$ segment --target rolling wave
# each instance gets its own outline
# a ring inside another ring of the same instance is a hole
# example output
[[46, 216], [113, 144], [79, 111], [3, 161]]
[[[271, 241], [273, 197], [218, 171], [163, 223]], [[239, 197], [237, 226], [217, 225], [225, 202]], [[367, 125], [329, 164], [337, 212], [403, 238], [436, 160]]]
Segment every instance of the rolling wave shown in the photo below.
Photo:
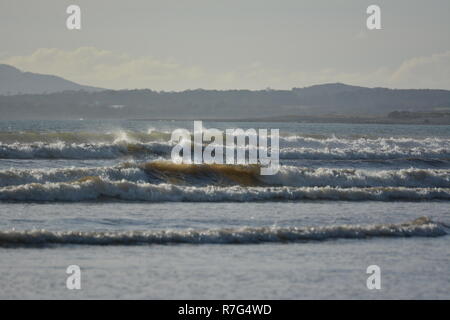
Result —
[[282, 166], [278, 174], [271, 176], [261, 176], [261, 180], [271, 185], [277, 185], [303, 187], [323, 187], [328, 186], [345, 188], [354, 187], [362, 188], [369, 187], [435, 187], [450, 188], [450, 170], [440, 169], [417, 169], [413, 168], [396, 170], [381, 170], [343, 169], [321, 168], [314, 169], [290, 166]]
[[316, 148], [294, 147], [279, 148], [280, 159], [291, 160], [301, 159], [310, 160], [384, 160], [407, 159], [436, 159], [445, 160], [450, 159], [450, 148], [437, 147], [417, 148], [401, 148], [397, 146], [378, 148], [372, 148], [368, 146], [364, 146], [360, 148], [349, 147], [339, 148]]
[[0, 247], [28, 246], [63, 245], [153, 245], [178, 244], [248, 244], [271, 243], [281, 243], [330, 240], [337, 239], [362, 239], [384, 237], [396, 238], [405, 237], [435, 237], [447, 235], [448, 230], [444, 225], [432, 221], [426, 217], [422, 217], [411, 222], [399, 224], [363, 225], [337, 225], [313, 227], [251, 227], [192, 230], [133, 231], [121, 232], [114, 231], [102, 232], [89, 232], [61, 231], [57, 232], [41, 230], [21, 231], [0, 231]]
[[128, 162], [110, 167], [47, 169], [15, 169], [0, 171], [0, 187], [23, 185], [33, 183], [52, 183], [71, 182], [89, 177], [96, 177], [105, 181], [126, 181], [138, 183], [168, 183], [178, 185], [192, 185], [201, 186], [210, 185], [229, 186], [233, 185], [250, 186], [330, 187], [350, 188], [381, 187], [450, 188], [450, 169], [417, 169], [413, 168], [397, 170], [369, 170], [318, 168], [316, 169], [291, 166], [281, 166], [279, 172], [272, 176], [260, 176], [259, 166], [213, 165], [200, 165], [176, 164], [166, 161], [154, 161], [145, 163]]
[[379, 201], [411, 201], [434, 200], [450, 200], [450, 188], [416, 188], [394, 187], [345, 188], [335, 187], [272, 187], [260, 186], [256, 187], [230, 186], [189, 186], [164, 183], [158, 184], [129, 182], [131, 181], [111, 181], [96, 177], [87, 177], [73, 182], [49, 183], [34, 183], [0, 188], [0, 201], [64, 202], [89, 201], [119, 201], [170, 202], [241, 202], [264, 201], [299, 201], [303, 200], [362, 201], [366, 200]]
[[146, 143], [130, 143], [126, 142], [108, 143], [84, 143], [80, 144], [59, 142], [52, 143], [36, 142], [34, 143], [20, 143], [6, 144], [0, 143], [0, 158], [3, 159], [113, 159], [131, 156], [139, 156], [151, 154], [154, 155], [169, 155], [172, 147], [167, 143], [160, 143], [156, 142]]
[[[145, 133], [120, 131], [115, 133], [29, 133], [0, 133], [0, 158], [7, 159], [106, 159], [153, 154], [162, 155], [169, 157], [173, 145], [168, 132], [155, 132]], [[336, 160], [367, 160], [412, 159], [450, 159], [450, 139], [434, 138], [415, 139], [411, 138], [356, 138], [358, 139], [330, 137], [315, 138], [302, 136], [281, 136], [280, 141], [280, 159]]]
[[[18, 143], [37, 143], [35, 142], [50, 143], [63, 142], [69, 144], [74, 143], [78, 144], [87, 143], [112, 143], [120, 141], [135, 142], [145, 143], [159, 141], [169, 141], [171, 137], [171, 131], [159, 131], [152, 128], [147, 131], [115, 130], [104, 132], [79, 131], [75, 132], [50, 132], [34, 131], [0, 132], [0, 141], [7, 144]], [[334, 135], [304, 134], [300, 134], [282, 133], [279, 140], [287, 145], [294, 145], [313, 148], [318, 148], [329, 147], [334, 148], [339, 147], [368, 145], [374, 147], [389, 145], [396, 145], [407, 148], [434, 146], [450, 147], [450, 140], [445, 138], [431, 137], [420, 138], [400, 137], [384, 137], [354, 136], [338, 137]]]

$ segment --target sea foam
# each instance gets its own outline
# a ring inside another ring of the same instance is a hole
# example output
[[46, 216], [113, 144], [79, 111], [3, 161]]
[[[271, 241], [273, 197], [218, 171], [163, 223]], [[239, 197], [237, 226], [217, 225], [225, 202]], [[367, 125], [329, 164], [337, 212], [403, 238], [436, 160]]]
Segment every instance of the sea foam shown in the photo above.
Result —
[[433, 187], [450, 188], [450, 169], [418, 169], [414, 168], [395, 170], [375, 170], [353, 169], [323, 168], [310, 168], [291, 166], [281, 166], [277, 174], [270, 176], [260, 176], [258, 166], [211, 165], [175, 164], [167, 161], [139, 162], [127, 162], [109, 167], [42, 169], [13, 169], [0, 171], [0, 187], [14, 186], [33, 183], [47, 183], [72, 182], [89, 177], [97, 177], [106, 181], [126, 181], [138, 183], [163, 183], [197, 185], [222, 185], [267, 186], [316, 187], [324, 187], [328, 186], [345, 188], [354, 187], [408, 187], [429, 188]]
[[[102, 159], [119, 158], [129, 156], [137, 157], [150, 154], [156, 154], [170, 157], [173, 144], [170, 140], [168, 133], [153, 132], [147, 137], [142, 133], [128, 133], [124, 131], [120, 131], [113, 134], [73, 133], [64, 133], [44, 134], [32, 133], [0, 135], [0, 158], [8, 159]], [[364, 138], [353, 139], [332, 137], [322, 138], [315, 138], [299, 136], [280, 137], [280, 159], [336, 160], [382, 160], [412, 158], [423, 159], [450, 159], [450, 139], [430, 138], [417, 139], [409, 138], [378, 138], [374, 139]]]
[[329, 200], [362, 201], [366, 200], [379, 201], [389, 201], [450, 200], [450, 188], [416, 188], [394, 187], [345, 188], [335, 187], [272, 187], [214, 186], [189, 186], [164, 183], [159, 184], [145, 183], [138, 183], [127, 181], [110, 181], [95, 177], [87, 177], [74, 182], [52, 183], [34, 183], [0, 188], [0, 201], [68, 202], [83, 201], [114, 201], [118, 200], [131, 201], [160, 202], [170, 201], [181, 202], [221, 202], [274, 201], [289, 200], [293, 201], [308, 200]]
[[432, 221], [424, 216], [411, 222], [400, 224], [361, 225], [338, 225], [311, 227], [251, 227], [229, 228], [194, 230], [195, 229], [181, 230], [131, 231], [122, 232], [116, 231], [103, 232], [53, 231], [39, 230], [17, 231], [0, 231], [0, 246], [6, 247], [23, 246], [62, 245], [153, 245], [176, 244], [247, 244], [270, 243], [283, 243], [307, 241], [319, 241], [337, 239], [361, 239], [381, 237], [435, 237], [447, 235], [449, 230], [443, 225]]

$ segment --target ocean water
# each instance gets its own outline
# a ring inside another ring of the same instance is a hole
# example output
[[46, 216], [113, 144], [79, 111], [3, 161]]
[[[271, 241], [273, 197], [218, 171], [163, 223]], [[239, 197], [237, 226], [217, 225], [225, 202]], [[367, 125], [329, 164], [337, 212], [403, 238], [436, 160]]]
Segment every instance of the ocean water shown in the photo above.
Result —
[[[279, 128], [281, 170], [274, 176], [260, 176], [258, 166], [178, 165], [169, 162], [172, 145], [169, 134], [176, 128], [194, 129], [192, 121], [0, 121], [0, 298], [95, 299], [99, 298], [182, 299], [450, 299], [450, 126], [281, 123], [247, 123], [203, 122], [205, 128]], [[68, 290], [66, 269], [70, 264], [81, 267], [81, 290]], [[375, 264], [381, 268], [381, 290], [368, 290], [366, 268]]]

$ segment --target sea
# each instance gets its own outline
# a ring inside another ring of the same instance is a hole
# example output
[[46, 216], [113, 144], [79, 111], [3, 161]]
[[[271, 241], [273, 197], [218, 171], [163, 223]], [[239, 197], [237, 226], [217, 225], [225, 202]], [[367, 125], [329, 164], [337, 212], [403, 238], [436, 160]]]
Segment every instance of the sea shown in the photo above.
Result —
[[[193, 131], [193, 121], [81, 120], [57, 121], [0, 121], [0, 299], [450, 299], [450, 126], [311, 123], [285, 122], [202, 122], [205, 128], [279, 129], [280, 169], [275, 175], [262, 176], [257, 165], [210, 165], [176, 164], [171, 161], [171, 133], [180, 127]], [[79, 289], [69, 286], [73, 274], [68, 266], [78, 266]], [[377, 277], [379, 287], [370, 286], [373, 276]], [[373, 265], [380, 271], [372, 274]]]

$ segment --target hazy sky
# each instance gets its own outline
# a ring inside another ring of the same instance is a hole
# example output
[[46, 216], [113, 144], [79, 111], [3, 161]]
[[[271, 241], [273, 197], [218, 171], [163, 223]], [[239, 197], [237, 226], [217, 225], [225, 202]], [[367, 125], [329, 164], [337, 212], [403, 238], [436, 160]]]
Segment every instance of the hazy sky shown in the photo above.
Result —
[[[84, 84], [116, 89], [125, 88], [149, 88], [158, 90], [211, 89], [245, 88], [252, 89], [275, 88], [286, 89], [327, 82], [343, 82], [356, 85], [401, 88], [435, 88], [450, 89], [450, 0], [390, 0], [386, 1], [346, 0], [176, 0], [70, 0], [41, 0], [37, 1], [13, 0], [0, 0], [0, 62], [13, 65], [25, 71], [53, 74]], [[366, 7], [374, 3], [381, 7], [382, 30], [369, 31], [366, 27]], [[74, 3], [81, 7], [82, 30], [71, 30], [66, 29], [66, 7]]]

